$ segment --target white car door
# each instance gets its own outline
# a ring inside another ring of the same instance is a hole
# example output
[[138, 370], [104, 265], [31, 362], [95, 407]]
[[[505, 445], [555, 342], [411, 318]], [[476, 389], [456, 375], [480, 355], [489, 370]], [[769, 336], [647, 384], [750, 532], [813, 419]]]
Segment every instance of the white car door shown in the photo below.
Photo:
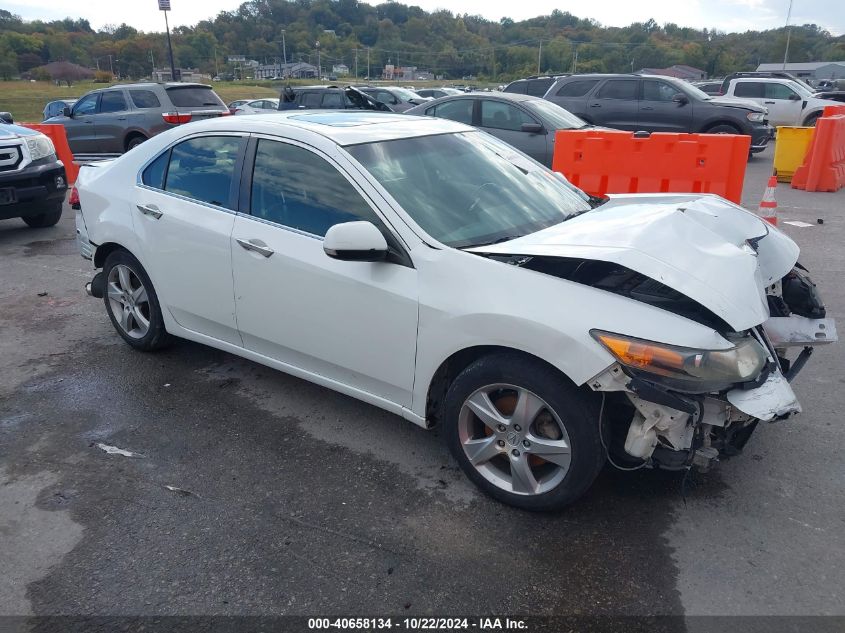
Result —
[[144, 169], [135, 197], [134, 224], [141, 247], [144, 264], [158, 293], [163, 310], [168, 310], [177, 323], [184, 328], [240, 346], [241, 340], [236, 325], [231, 263], [231, 235], [234, 222], [238, 178], [246, 139], [238, 135], [219, 135], [191, 137], [166, 151]]
[[[398, 240], [374, 211], [362, 193], [329, 157], [303, 145], [260, 137], [251, 143], [244, 172], [253, 174], [248, 201], [242, 200], [232, 235], [232, 255], [238, 325], [246, 349], [404, 406], [411, 405], [418, 317], [418, 275]], [[393, 262], [362, 262], [334, 260], [324, 253], [322, 237], [331, 225], [354, 220], [370, 220], [379, 227], [399, 253]], [[250, 170], [250, 157], [254, 155], [254, 168]]]
[[767, 81], [764, 85], [764, 97], [762, 105], [769, 109], [769, 123], [774, 126], [798, 126], [802, 125], [803, 98], [795, 90], [784, 84]]

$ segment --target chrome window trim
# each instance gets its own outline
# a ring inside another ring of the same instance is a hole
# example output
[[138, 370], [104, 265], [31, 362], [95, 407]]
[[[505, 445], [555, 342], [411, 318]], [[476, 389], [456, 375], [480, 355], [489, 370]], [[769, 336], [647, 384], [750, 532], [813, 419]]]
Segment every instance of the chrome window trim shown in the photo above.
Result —
[[180, 200], [207, 207], [219, 211], [234, 215], [237, 215], [237, 211], [195, 199], [175, 193], [149, 186], [142, 183], [135, 184], [138, 188], [147, 190]]

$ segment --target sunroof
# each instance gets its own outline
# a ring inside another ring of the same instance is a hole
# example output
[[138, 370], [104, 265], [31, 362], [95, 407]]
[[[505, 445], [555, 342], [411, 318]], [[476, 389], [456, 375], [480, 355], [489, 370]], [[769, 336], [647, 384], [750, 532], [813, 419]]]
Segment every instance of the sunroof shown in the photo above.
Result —
[[311, 113], [306, 113], [295, 115], [289, 118], [303, 121], [336, 127], [350, 127], [375, 124], [392, 121], [396, 121], [396, 115], [373, 112], [359, 111], [341, 111], [337, 112]]

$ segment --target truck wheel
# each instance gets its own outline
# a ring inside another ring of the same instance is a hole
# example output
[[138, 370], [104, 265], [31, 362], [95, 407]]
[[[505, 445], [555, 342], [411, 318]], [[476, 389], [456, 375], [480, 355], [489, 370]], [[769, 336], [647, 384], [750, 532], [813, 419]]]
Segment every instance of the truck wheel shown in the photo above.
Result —
[[165, 327], [157, 295], [146, 272], [137, 259], [126, 250], [116, 250], [107, 257], [103, 267], [103, 274], [106, 280], [105, 292], [103, 297], [107, 313], [118, 334], [133, 348], [143, 351], [153, 351], [164, 347], [169, 344], [171, 339]]
[[22, 219], [29, 227], [36, 228], [44, 228], [53, 226], [60, 220], [62, 213], [62, 201], [45, 205], [45, 212], [37, 215], [24, 216]]
[[598, 429], [599, 412], [596, 402], [562, 375], [540, 362], [522, 354], [503, 352], [483, 357], [462, 371], [449, 388], [444, 404], [445, 435], [451, 452], [469, 479], [489, 495], [507, 504], [529, 510], [557, 510], [577, 500], [594, 481], [605, 461]]
[[817, 112], [812, 114], [806, 118], [803, 124], [804, 127], [815, 127], [818, 120], [822, 113]]
[[711, 134], [741, 134], [740, 130], [731, 125], [727, 124], [720, 124], [712, 127], [706, 130], [706, 133]]

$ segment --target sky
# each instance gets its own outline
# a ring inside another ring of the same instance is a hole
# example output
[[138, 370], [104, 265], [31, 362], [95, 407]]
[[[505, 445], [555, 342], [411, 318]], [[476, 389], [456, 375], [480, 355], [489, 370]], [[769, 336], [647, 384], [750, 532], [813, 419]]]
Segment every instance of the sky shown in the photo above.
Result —
[[[492, 20], [509, 17], [517, 21], [549, 13], [556, 8], [584, 18], [592, 18], [607, 26], [625, 26], [633, 22], [643, 22], [653, 17], [658, 23], [672, 22], [684, 26], [715, 28], [722, 31], [760, 30], [781, 27], [786, 21], [789, 0], [630, 0], [597, 0], [587, 3], [570, 0], [523, 0], [517, 3], [509, 0], [402, 0], [406, 4], [415, 4], [429, 11], [444, 8], [456, 13], [478, 14]], [[118, 25], [124, 22], [144, 31], [163, 31], [164, 18], [157, 9], [157, 0], [89, 0], [67, 3], [50, 0], [14, 0], [4, 2], [2, 7], [26, 19], [61, 19], [65, 17], [86, 18], [95, 29], [108, 24]], [[790, 24], [816, 23], [836, 35], [845, 33], [845, 2], [841, 0], [795, 0]], [[221, 11], [236, 9], [240, 0], [171, 0], [172, 10], [169, 16], [171, 26], [192, 25], [201, 20], [211, 18]]]

